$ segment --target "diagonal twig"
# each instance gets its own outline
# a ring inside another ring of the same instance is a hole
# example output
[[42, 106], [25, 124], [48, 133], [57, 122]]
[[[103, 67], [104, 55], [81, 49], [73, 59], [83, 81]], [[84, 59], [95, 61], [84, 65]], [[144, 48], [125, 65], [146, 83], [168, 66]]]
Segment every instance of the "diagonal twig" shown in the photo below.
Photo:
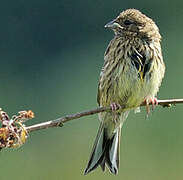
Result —
[[[82, 117], [91, 115], [106, 111], [111, 111], [111, 107], [100, 107], [98, 108], [86, 111], [75, 113], [76, 114], [67, 115], [63, 117], [57, 118], [59, 119], [52, 120], [45, 122], [36, 124], [29, 126], [26, 127], [27, 132], [31, 132], [35, 131], [52, 127], [59, 127], [63, 126], [64, 123], [71, 120], [80, 118]], [[167, 100], [158, 100], [158, 105], [162, 106], [163, 107], [170, 107], [173, 103], [174, 105], [176, 104], [183, 103], [183, 99], [169, 99]], [[141, 106], [145, 106], [145, 103], [142, 103]]]

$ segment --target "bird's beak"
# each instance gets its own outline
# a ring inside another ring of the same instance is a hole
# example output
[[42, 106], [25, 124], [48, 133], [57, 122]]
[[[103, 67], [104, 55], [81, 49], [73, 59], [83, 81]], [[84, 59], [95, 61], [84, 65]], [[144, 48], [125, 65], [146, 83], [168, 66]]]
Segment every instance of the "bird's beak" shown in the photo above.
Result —
[[122, 26], [121, 28], [120, 24], [117, 23], [115, 18], [113, 21], [111, 21], [104, 26], [106, 28], [114, 29], [117, 28], [117, 27], [122, 29]]

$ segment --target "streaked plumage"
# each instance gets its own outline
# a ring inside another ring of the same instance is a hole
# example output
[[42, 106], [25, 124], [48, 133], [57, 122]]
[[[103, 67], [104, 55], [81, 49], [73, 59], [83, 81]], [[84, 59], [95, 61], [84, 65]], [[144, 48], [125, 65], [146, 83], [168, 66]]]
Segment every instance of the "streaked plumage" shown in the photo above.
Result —
[[85, 171], [86, 174], [95, 169], [99, 164], [104, 171], [106, 165], [113, 174], [117, 174], [119, 165], [119, 154], [120, 132], [123, 123], [127, 117], [130, 110], [138, 107], [144, 100], [153, 99], [157, 93], [161, 84], [161, 82], [164, 76], [165, 68], [162, 56], [160, 43], [161, 39], [158, 28], [153, 20], [144, 15], [139, 11], [135, 9], [129, 9], [124, 11], [115, 19], [104, 26], [110, 28], [114, 31], [115, 35], [107, 47], [104, 57], [104, 64], [100, 76], [97, 99], [99, 106], [108, 106], [113, 103], [118, 104], [123, 107], [122, 110], [115, 112], [108, 112], [100, 113], [99, 116], [101, 123], [99, 130], [88, 165]]

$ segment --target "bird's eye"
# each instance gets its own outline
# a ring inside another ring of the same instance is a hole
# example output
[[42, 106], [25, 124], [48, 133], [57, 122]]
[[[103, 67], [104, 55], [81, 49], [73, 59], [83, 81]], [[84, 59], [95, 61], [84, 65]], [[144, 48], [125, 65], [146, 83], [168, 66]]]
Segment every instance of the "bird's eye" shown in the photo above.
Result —
[[129, 20], [125, 20], [124, 23], [125, 25], [129, 25], [134, 23], [133, 22]]

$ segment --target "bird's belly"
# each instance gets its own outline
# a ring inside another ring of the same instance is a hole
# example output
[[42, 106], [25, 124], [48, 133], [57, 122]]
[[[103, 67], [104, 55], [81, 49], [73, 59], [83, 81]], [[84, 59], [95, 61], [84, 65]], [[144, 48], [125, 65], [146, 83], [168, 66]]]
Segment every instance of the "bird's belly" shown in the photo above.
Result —
[[150, 98], [155, 96], [158, 90], [159, 85], [155, 82], [155, 80], [154, 76], [151, 76], [151, 78], [140, 79], [138, 75], [134, 73], [135, 74], [132, 73], [131, 75], [125, 76], [129, 78], [125, 78], [122, 75], [122, 77], [117, 80], [119, 81], [112, 81], [116, 83], [114, 83], [111, 90], [111, 96], [110, 103], [114, 102], [119, 104], [126, 108], [133, 108], [139, 106], [146, 98]]
[[131, 65], [130, 59], [126, 59], [125, 64], [122, 64], [114, 69], [109, 78], [105, 77], [103, 82], [103, 86], [99, 86], [100, 94], [100, 105], [103, 106], [107, 106], [111, 104], [112, 103], [117, 103], [121, 105], [126, 108], [132, 108], [140, 106], [140, 105], [145, 99], [152, 98], [157, 94], [163, 76], [162, 75], [164, 74], [163, 67], [159, 65], [159, 68], [154, 68], [154, 70], [150, 73], [146, 73], [146, 74], [143, 79], [139, 75], [139, 73], [135, 67]]

